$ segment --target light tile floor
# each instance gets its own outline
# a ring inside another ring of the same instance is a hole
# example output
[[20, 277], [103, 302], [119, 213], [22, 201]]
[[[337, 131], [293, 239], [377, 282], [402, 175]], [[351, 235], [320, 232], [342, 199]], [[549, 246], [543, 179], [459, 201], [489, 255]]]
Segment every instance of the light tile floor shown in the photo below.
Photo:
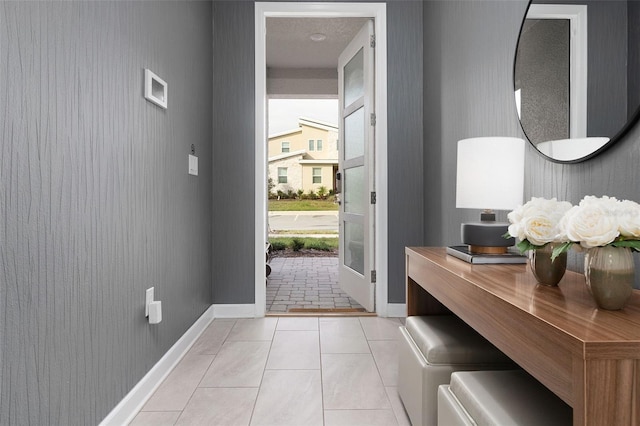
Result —
[[288, 311], [292, 308], [320, 309], [347, 308], [360, 309], [364, 310], [362, 306], [340, 289], [338, 282], [338, 257], [276, 257], [271, 259], [270, 264], [272, 271], [267, 279], [266, 298], [266, 308], [267, 312], [279, 313]]
[[305, 425], [347, 426], [404, 425], [410, 424], [397, 393], [397, 342], [401, 320], [372, 317], [268, 317], [256, 319], [215, 319], [147, 402], [129, 425], [199, 425], [233, 426], [248, 425], [298, 426]]

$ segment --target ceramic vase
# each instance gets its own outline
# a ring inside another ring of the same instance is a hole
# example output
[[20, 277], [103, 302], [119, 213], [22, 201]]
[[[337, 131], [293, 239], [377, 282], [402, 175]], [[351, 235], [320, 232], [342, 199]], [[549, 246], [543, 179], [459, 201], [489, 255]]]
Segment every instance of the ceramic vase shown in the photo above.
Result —
[[538, 283], [549, 286], [557, 286], [564, 275], [566, 270], [567, 258], [567, 253], [565, 252], [561, 254], [552, 261], [551, 256], [555, 245], [549, 243], [539, 249], [530, 251], [529, 257], [531, 270]]
[[586, 283], [598, 307], [607, 310], [618, 310], [623, 308], [632, 294], [634, 282], [635, 268], [632, 253], [629, 248], [605, 246], [588, 249], [585, 259], [585, 271]]

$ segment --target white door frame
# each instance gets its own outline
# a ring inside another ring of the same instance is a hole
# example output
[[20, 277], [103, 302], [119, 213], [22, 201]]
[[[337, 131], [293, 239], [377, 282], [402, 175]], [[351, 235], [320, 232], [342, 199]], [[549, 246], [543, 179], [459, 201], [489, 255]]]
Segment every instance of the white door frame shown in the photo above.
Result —
[[387, 78], [386, 3], [333, 3], [255, 2], [255, 168], [256, 172], [255, 183], [255, 283], [255, 317], [265, 316], [266, 300], [265, 269], [265, 245], [267, 240], [267, 141], [266, 104], [267, 100], [266, 87], [266, 17], [369, 17], [374, 19], [376, 39], [375, 66], [375, 79], [376, 95], [375, 100], [376, 122], [375, 134], [376, 152], [374, 168], [377, 200], [375, 207], [375, 262], [377, 274], [376, 293], [376, 313], [385, 318], [388, 314], [388, 213], [387, 176]]
[[569, 138], [587, 138], [587, 91], [588, 49], [588, 30], [587, 5], [539, 4], [531, 4], [524, 19], [561, 19], [570, 21], [570, 109]]

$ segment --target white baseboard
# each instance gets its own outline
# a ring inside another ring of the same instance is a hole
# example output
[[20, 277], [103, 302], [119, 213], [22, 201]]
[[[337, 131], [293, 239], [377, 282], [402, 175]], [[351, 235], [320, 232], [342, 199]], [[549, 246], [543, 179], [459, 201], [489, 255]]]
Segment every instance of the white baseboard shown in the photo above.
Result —
[[389, 303], [387, 306], [387, 316], [390, 317], [406, 317], [407, 315], [407, 308], [406, 304], [402, 303]]
[[214, 307], [210, 306], [183, 335], [163, 356], [120, 402], [103, 420], [99, 426], [125, 425], [132, 421], [135, 416], [158, 387], [173, 369], [195, 342], [203, 331], [205, 330], [214, 318]]
[[212, 304], [213, 312], [213, 316], [216, 318], [252, 318], [256, 317], [256, 304]]

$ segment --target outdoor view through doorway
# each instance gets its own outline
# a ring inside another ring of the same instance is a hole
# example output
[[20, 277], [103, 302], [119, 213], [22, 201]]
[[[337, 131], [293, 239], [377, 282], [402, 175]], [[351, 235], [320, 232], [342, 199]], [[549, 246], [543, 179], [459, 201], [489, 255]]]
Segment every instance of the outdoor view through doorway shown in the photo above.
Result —
[[338, 281], [338, 247], [339, 241], [338, 208], [339, 194], [335, 193], [336, 185], [335, 178], [338, 166], [338, 99], [270, 99], [268, 103], [268, 215], [269, 241], [271, 248], [266, 291], [266, 311], [271, 314], [311, 312], [363, 312], [363, 307], [340, 289]]

